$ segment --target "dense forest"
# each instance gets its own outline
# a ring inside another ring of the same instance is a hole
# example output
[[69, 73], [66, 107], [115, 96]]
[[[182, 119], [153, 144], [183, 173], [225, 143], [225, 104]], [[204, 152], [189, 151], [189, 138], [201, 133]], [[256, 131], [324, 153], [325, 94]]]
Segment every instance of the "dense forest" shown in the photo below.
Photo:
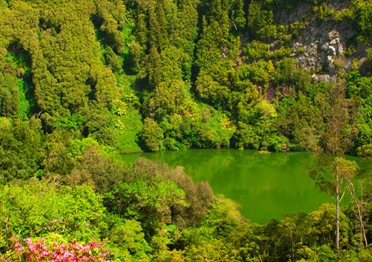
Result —
[[[0, 0], [0, 260], [21, 261], [106, 261], [307, 261], [372, 261], [372, 251], [368, 243], [372, 242], [372, 186], [370, 174], [343, 157], [347, 154], [368, 158], [372, 153], [372, 0], [127, 0]], [[283, 215], [281, 220], [274, 219], [265, 225], [254, 224], [240, 215], [237, 204], [222, 196], [215, 196], [207, 182], [194, 183], [181, 168], [173, 169], [164, 164], [141, 159], [128, 166], [117, 160], [117, 154], [146, 151], [183, 150], [191, 148], [235, 148], [277, 152], [298, 151], [312, 151], [318, 160], [318, 166], [309, 172], [321, 189], [335, 198], [334, 204], [325, 204], [313, 212]], [[65, 245], [71, 247], [80, 258], [52, 259], [49, 255], [63, 252]], [[344, 194], [350, 194], [351, 204], [339, 207]], [[39, 252], [34, 246], [45, 249]]]

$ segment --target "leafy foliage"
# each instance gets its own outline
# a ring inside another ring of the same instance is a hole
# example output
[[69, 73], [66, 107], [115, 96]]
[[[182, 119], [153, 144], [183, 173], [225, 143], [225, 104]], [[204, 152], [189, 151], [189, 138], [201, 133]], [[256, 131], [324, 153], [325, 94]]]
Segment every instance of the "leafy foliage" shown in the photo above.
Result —
[[[371, 1], [351, 0], [345, 8], [336, 11], [328, 1], [252, 0], [130, 0], [122, 1], [112, 0], [52, 1], [0, 0], [0, 185], [0, 251], [14, 257], [8, 239], [13, 235], [24, 238], [32, 236], [65, 242], [75, 239], [87, 242], [94, 238], [102, 241], [106, 239], [116, 261], [212, 261], [286, 261], [290, 260], [329, 261], [338, 259], [334, 252], [334, 205], [325, 205], [310, 214], [289, 214], [266, 225], [250, 224], [240, 216], [236, 204], [225, 198], [215, 197], [207, 182], [193, 183], [182, 168], [172, 169], [165, 165], [140, 159], [130, 168], [114, 158], [119, 154], [144, 151], [183, 150], [190, 148], [233, 148], [270, 151], [309, 150], [340, 151], [363, 156], [372, 156], [372, 96], [370, 35], [372, 31]], [[360, 63], [338, 72], [346, 88], [346, 96], [334, 96], [337, 85], [316, 81], [309, 76], [322, 69], [310, 71], [298, 67], [296, 57], [308, 50], [292, 48], [310, 22], [323, 25], [350, 26], [356, 34], [347, 41], [346, 59], [360, 59]], [[371, 259], [370, 249], [361, 247], [357, 240], [364, 224], [367, 231], [367, 240], [371, 242], [371, 204], [363, 202], [371, 198], [370, 180], [365, 178], [366, 189], [352, 206], [340, 211], [341, 242], [340, 259], [347, 261], [367, 261]], [[343, 167], [342, 179], [350, 179], [355, 170], [340, 155], [328, 166], [330, 171]], [[335, 109], [331, 106], [340, 100], [353, 102], [356, 110], [335, 130], [335, 116], [342, 116], [349, 104]], [[352, 212], [359, 204], [366, 220], [361, 225]], [[299, 7], [306, 11], [298, 21], [294, 21]], [[284, 23], [279, 17], [287, 14], [292, 18]], [[330, 180], [318, 180], [325, 189]], [[341, 136], [334, 137], [336, 130]]]

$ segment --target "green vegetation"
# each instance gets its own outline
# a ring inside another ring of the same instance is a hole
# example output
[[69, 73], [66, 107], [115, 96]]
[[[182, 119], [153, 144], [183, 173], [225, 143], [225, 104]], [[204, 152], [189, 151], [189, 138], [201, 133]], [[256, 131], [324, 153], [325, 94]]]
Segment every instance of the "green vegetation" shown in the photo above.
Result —
[[[157, 0], [84, 0], [78, 1], [0, 0], [0, 183], [2, 187], [0, 201], [0, 252], [11, 252], [9, 239], [14, 234], [20, 237], [47, 236], [62, 238], [66, 243], [76, 238], [87, 243], [91, 238], [108, 239], [108, 244], [119, 260], [267, 260], [331, 260], [343, 255], [344, 260], [369, 260], [370, 252], [354, 239], [362, 230], [370, 241], [369, 220], [371, 208], [361, 200], [371, 196], [367, 193], [353, 202], [365, 211], [364, 220], [351, 216], [353, 206], [338, 216], [344, 221], [334, 224], [329, 212], [337, 207], [324, 206], [312, 215], [297, 214], [262, 226], [247, 224], [229, 200], [215, 197], [207, 184], [195, 184], [181, 171], [143, 162], [128, 168], [115, 160], [115, 154], [143, 151], [180, 150], [191, 148], [249, 148], [268, 151], [309, 150], [329, 150], [331, 122], [332, 103], [325, 99], [338, 83], [319, 82], [309, 77], [315, 72], [327, 72], [327, 64], [309, 71], [297, 65], [296, 55], [307, 54], [305, 48], [296, 50], [292, 47], [310, 23], [319, 24], [349, 25], [354, 34], [348, 41], [345, 56], [356, 61], [344, 70], [341, 62], [335, 61], [338, 77], [344, 81], [346, 104], [356, 104], [352, 119], [337, 130], [343, 136], [353, 133], [339, 156], [333, 151], [334, 161], [346, 154], [368, 156], [372, 154], [372, 97], [371, 62], [372, 4], [370, 0], [350, 0], [343, 9], [335, 10], [329, 1], [305, 0], [300, 1], [280, 0]], [[280, 14], [294, 12], [302, 4], [309, 9], [296, 21], [282, 22]], [[333, 225], [339, 225], [342, 237], [338, 254], [333, 253]], [[339, 172], [331, 165], [325, 165], [333, 175]], [[48, 212], [57, 200], [61, 208]], [[366, 230], [356, 229], [355, 223], [365, 225]], [[123, 234], [129, 239], [123, 242]]]
[[[140, 158], [130, 167], [99, 154], [103, 150], [91, 141], [86, 141], [89, 146], [80, 146], [80, 151], [76, 149], [77, 145], [72, 146], [65, 158], [69, 160], [71, 172], [64, 174], [64, 169], [49, 171], [40, 178], [19, 179], [15, 178], [6, 185], [2, 185], [0, 190], [1, 240], [0, 252], [2, 257], [11, 259], [15, 257], [12, 236], [23, 239], [29, 237], [38, 241], [39, 236], [45, 238], [47, 243], [52, 242], [67, 243], [76, 240], [87, 243], [93, 239], [101, 242], [105, 241], [104, 246], [112, 251], [107, 258], [113, 261], [162, 261], [172, 259], [176, 261], [209, 261], [213, 260], [246, 261], [270, 260], [337, 261], [337, 254], [334, 253], [336, 232], [335, 205], [325, 204], [313, 212], [283, 215], [281, 220], [273, 219], [266, 225], [253, 224], [241, 216], [235, 203], [221, 196], [214, 196], [208, 183], [202, 182], [195, 184], [184, 172], [183, 168], [170, 169], [167, 165]], [[344, 261], [368, 261], [371, 257], [370, 250], [364, 247], [364, 241], [360, 232], [360, 226], [354, 212], [358, 206], [350, 202], [350, 206], [341, 207], [339, 215], [340, 249], [338, 256]], [[370, 179], [364, 179], [363, 202], [357, 199], [363, 213], [363, 225], [366, 231], [366, 241], [370, 241], [370, 220], [371, 216], [370, 189]]]
[[[326, 1], [253, 1], [247, 2], [239, 0], [203, 1], [141, 1], [129, 0], [122, 2], [107, 0], [99, 2], [85, 0], [77, 4], [70, 2], [57, 2], [51, 5], [43, 2], [17, 1], [5, 1], [1, 7], [0, 78], [0, 115], [16, 121], [29, 121], [33, 117], [41, 120], [43, 134], [60, 133], [74, 139], [91, 138], [121, 153], [164, 150], [180, 150], [190, 148], [250, 148], [276, 151], [281, 147], [301, 151], [304, 147], [294, 133], [303, 133], [303, 126], [291, 131], [283, 129], [283, 121], [291, 121], [288, 111], [306, 110], [295, 106], [305, 99], [314, 107], [305, 114], [310, 114], [305, 125], [310, 125], [320, 106], [316, 104], [314, 90], [324, 94], [323, 84], [310, 81], [311, 72], [296, 67], [296, 61], [293, 57], [292, 43], [312, 21], [310, 16], [315, 16], [320, 22], [349, 23], [357, 33], [348, 45], [345, 55], [354, 57], [363, 55], [354, 48], [360, 42], [368, 45], [370, 33], [370, 1], [351, 1], [348, 9], [333, 10]], [[291, 12], [302, 4], [309, 5], [308, 12], [299, 20], [284, 25], [277, 17], [280, 12]], [[357, 81], [369, 81], [365, 73], [355, 79], [357, 68], [341, 75], [348, 87]], [[348, 153], [355, 153], [367, 145], [357, 137]], [[369, 53], [364, 69], [370, 71], [370, 57]], [[296, 53], [305, 54], [305, 48], [299, 47]], [[318, 130], [321, 126], [306, 126]], [[365, 134], [370, 141], [372, 134]], [[363, 103], [367, 98], [361, 97]]]

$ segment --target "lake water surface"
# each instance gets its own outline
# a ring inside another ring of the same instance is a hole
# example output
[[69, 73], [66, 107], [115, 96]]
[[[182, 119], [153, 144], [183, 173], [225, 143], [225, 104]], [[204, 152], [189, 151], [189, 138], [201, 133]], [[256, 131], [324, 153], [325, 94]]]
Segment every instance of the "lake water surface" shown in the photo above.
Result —
[[319, 191], [314, 182], [308, 175], [308, 167], [312, 165], [314, 161], [310, 154], [305, 152], [291, 153], [268, 153], [262, 154], [257, 151], [246, 150], [242, 151], [236, 150], [210, 150], [167, 151], [156, 153], [146, 153], [122, 155], [123, 162], [133, 162], [139, 157], [145, 157], [151, 160], [164, 161], [172, 167], [183, 166], [187, 174], [192, 177], [195, 182], [202, 181], [208, 181], [215, 194], [222, 194], [240, 204], [242, 215], [253, 222], [262, 224], [268, 222], [272, 217], [280, 218], [282, 214], [314, 211], [324, 203], [331, 202], [331, 198], [326, 194]]

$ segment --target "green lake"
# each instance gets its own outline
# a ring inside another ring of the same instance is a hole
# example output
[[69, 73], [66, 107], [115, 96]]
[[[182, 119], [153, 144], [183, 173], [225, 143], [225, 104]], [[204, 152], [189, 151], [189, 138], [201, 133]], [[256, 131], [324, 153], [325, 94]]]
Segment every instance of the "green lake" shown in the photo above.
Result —
[[192, 177], [195, 182], [202, 181], [208, 181], [215, 194], [222, 194], [240, 204], [242, 215], [253, 222], [262, 224], [268, 222], [272, 217], [281, 218], [282, 214], [314, 211], [324, 203], [331, 202], [331, 198], [326, 194], [321, 192], [315, 186], [315, 182], [308, 176], [308, 167], [315, 162], [309, 153], [302, 152], [294, 153], [268, 153], [262, 154], [257, 151], [246, 150], [242, 151], [236, 150], [211, 150], [168, 151], [156, 153], [148, 153], [121, 155], [124, 162], [133, 162], [139, 157], [145, 157], [151, 160], [164, 161], [172, 167], [183, 166], [187, 174]]

